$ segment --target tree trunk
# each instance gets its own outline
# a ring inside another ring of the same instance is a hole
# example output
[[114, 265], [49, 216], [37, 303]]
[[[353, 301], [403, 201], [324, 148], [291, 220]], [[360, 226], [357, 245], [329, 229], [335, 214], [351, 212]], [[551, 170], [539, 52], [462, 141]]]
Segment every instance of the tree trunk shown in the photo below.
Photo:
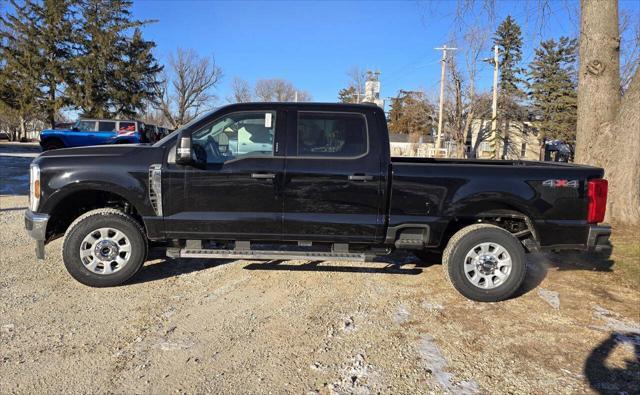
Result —
[[578, 93], [578, 115], [576, 149], [576, 162], [599, 166], [605, 168], [605, 176], [609, 181], [607, 221], [635, 225], [640, 224], [640, 108], [640, 75], [636, 72], [629, 88], [622, 99], [620, 93], [618, 9], [617, 0], [581, 0], [581, 15], [580, 58]]
[[52, 129], [55, 129], [55, 118], [57, 110], [55, 107], [55, 99], [56, 101], [55, 88], [56, 88], [54, 84], [49, 85], [49, 100], [48, 117], [48, 121]]
[[620, 104], [619, 41], [618, 0], [581, 0], [581, 24], [579, 54], [580, 59], [578, 89], [576, 151], [576, 162], [599, 165], [601, 157], [610, 153], [610, 145], [597, 145], [598, 130], [602, 123], [613, 121], [619, 109]]
[[25, 120], [23, 116], [21, 115], [19, 118], [19, 124], [20, 130], [19, 135], [17, 141], [21, 142], [24, 137], [26, 140], [26, 131]]
[[640, 86], [640, 76], [637, 70], [624, 96], [618, 113], [613, 121], [602, 125], [598, 130], [598, 136], [594, 141], [605, 150], [599, 157], [594, 156], [594, 163], [605, 168], [606, 177], [609, 181], [607, 216], [608, 221], [632, 225], [640, 225]]

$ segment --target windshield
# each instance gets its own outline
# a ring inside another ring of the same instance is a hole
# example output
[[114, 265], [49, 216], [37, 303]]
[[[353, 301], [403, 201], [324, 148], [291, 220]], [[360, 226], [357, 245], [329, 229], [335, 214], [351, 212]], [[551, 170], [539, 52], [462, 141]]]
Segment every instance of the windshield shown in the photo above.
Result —
[[159, 146], [163, 145], [167, 142], [174, 138], [181, 131], [189, 127], [195, 123], [217, 111], [218, 108], [215, 108], [210, 111], [206, 112], [198, 117], [195, 118], [183, 126], [177, 129], [173, 132], [169, 134], [154, 144], [152, 146]]

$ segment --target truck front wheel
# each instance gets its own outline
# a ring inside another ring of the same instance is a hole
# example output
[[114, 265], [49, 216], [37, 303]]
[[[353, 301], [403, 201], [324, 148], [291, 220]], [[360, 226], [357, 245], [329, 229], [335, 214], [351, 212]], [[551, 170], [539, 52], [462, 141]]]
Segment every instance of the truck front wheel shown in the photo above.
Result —
[[461, 294], [470, 299], [483, 302], [494, 302], [504, 300], [513, 295], [521, 285], [526, 273], [526, 261], [524, 249], [520, 241], [507, 231], [497, 226], [486, 224], [476, 224], [464, 228], [457, 232], [449, 241], [443, 255], [443, 268], [451, 283]]
[[128, 215], [116, 209], [106, 208], [89, 211], [74, 221], [66, 232], [63, 247], [63, 258], [66, 269], [76, 280], [86, 285], [94, 287], [105, 287], [118, 285], [129, 279], [140, 269], [146, 258], [148, 248], [144, 231], [139, 223]]

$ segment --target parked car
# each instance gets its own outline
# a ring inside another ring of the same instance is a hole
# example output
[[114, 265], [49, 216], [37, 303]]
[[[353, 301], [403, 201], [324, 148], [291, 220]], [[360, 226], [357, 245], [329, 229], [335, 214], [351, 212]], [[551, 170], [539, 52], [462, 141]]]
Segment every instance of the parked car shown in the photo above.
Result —
[[10, 135], [6, 132], [0, 132], [0, 140], [5, 140], [9, 141], [10, 139]]
[[145, 124], [145, 129], [146, 137], [149, 141], [150, 142], [155, 142], [161, 139], [166, 136], [169, 132], [166, 128], [155, 125], [149, 124]]
[[480, 301], [498, 301], [509, 297], [522, 285], [526, 269], [525, 253], [543, 250], [577, 249], [601, 251], [609, 249], [610, 226], [602, 225], [608, 188], [602, 168], [547, 162], [469, 160], [391, 157], [384, 111], [373, 104], [245, 103], [225, 106], [196, 120], [152, 145], [88, 147], [42, 153], [31, 165], [30, 209], [26, 212], [26, 228], [36, 241], [37, 258], [44, 258], [45, 244], [64, 234], [63, 261], [70, 274], [83, 284], [100, 287], [122, 284], [137, 272], [146, 258], [149, 240], [168, 242], [167, 255], [180, 258], [295, 259], [364, 261], [400, 249], [421, 255], [441, 251], [445, 272], [455, 288], [468, 298]]
[[573, 162], [574, 152], [573, 147], [569, 144], [561, 140], [546, 140], [544, 146], [544, 161], [565, 162]]
[[44, 151], [61, 148], [111, 144], [120, 144], [143, 143], [148, 141], [144, 133], [144, 124], [138, 121], [130, 120], [85, 119], [84, 119], [80, 119], [74, 123], [72, 127], [65, 129], [53, 129], [45, 130], [40, 133], [40, 145]]

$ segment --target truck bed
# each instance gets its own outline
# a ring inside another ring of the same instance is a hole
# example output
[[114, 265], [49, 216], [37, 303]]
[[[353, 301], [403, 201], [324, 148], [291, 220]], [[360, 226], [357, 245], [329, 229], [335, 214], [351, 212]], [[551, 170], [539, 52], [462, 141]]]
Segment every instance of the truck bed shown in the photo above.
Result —
[[392, 164], [395, 163], [433, 164], [452, 165], [478, 165], [501, 166], [517, 166], [538, 167], [551, 168], [549, 167], [566, 168], [585, 168], [596, 169], [595, 167], [559, 162], [530, 161], [520, 160], [501, 160], [479, 159], [449, 159], [435, 158], [413, 157], [391, 157]]

